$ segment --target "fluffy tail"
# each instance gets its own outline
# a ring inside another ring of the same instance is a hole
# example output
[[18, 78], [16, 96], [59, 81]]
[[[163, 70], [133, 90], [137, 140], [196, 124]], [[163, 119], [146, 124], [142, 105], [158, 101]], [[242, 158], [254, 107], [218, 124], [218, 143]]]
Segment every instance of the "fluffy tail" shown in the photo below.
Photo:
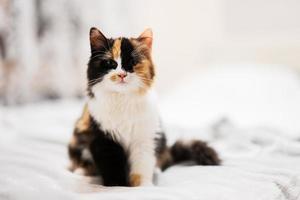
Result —
[[183, 162], [187, 162], [191, 161], [197, 165], [220, 165], [221, 161], [216, 151], [204, 142], [200, 140], [184, 141], [179, 140], [175, 144], [170, 147], [165, 149], [165, 150], [158, 158], [158, 162], [162, 170], [164, 170], [173, 165], [178, 164]]

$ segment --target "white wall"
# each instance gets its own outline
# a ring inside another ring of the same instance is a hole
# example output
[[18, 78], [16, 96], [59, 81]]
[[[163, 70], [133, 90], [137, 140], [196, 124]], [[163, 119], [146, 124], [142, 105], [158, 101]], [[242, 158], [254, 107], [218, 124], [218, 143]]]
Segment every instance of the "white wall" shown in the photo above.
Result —
[[13, 3], [6, 1], [1, 2], [0, 16], [6, 16], [9, 22], [9, 26], [0, 26], [0, 35], [3, 29], [10, 29], [3, 32], [10, 33], [5, 35], [9, 55], [0, 62], [0, 72], [4, 78], [0, 84], [0, 97], [6, 96], [9, 102], [24, 101], [31, 101], [53, 93], [58, 96], [69, 97], [83, 93], [85, 86], [85, 71], [89, 54], [88, 31], [91, 26], [97, 26], [108, 36], [137, 36], [146, 27], [152, 27], [154, 32], [154, 57], [158, 73], [157, 87], [162, 96], [173, 90], [192, 74], [197, 73], [203, 68], [218, 64], [256, 63], [261, 64], [280, 64], [300, 69], [300, 60], [298, 56], [300, 52], [300, 1], [294, 0], [268, 0], [264, 1], [256, 0], [188, 0], [184, 1], [164, 0], [141, 1], [131, 0], [126, 1], [96, 0], [83, 1], [77, 0], [72, 1], [64, 0], [43, 0], [41, 5], [43, 17], [51, 23], [41, 38], [36, 37], [37, 22], [34, 0], [29, 0], [25, 3], [20, 0]]

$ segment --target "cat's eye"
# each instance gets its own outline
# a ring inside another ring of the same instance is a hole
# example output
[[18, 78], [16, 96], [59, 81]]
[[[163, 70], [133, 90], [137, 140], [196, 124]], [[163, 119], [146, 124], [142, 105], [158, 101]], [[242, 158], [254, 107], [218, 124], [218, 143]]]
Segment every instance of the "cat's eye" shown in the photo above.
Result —
[[138, 64], [137, 60], [136, 59], [132, 59], [130, 63], [133, 67], [135, 65]]
[[109, 65], [108, 66], [112, 65], [112, 60], [105, 60], [105, 65]]
[[111, 59], [106, 59], [108, 60], [103, 60], [101, 63], [101, 65], [103, 65], [108, 68], [114, 68], [114, 70], [117, 66], [118, 65], [116, 61], [115, 63], [115, 61]]

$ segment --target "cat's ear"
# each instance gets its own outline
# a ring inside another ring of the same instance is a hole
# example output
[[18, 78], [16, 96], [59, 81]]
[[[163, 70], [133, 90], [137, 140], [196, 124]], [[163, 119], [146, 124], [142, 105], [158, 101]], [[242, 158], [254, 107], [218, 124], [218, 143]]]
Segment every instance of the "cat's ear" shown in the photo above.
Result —
[[142, 32], [138, 38], [138, 40], [147, 45], [150, 50], [152, 48], [153, 34], [152, 30], [149, 28], [148, 28]]
[[101, 31], [94, 27], [93, 26], [90, 30], [90, 41], [91, 51], [93, 51], [101, 49], [101, 47], [106, 46], [107, 44], [107, 40], [105, 36], [101, 33]]

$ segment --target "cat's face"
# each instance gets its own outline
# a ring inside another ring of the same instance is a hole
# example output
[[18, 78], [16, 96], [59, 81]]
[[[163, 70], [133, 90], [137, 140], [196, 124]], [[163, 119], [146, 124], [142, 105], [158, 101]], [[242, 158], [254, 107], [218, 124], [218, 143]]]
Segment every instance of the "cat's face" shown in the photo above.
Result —
[[154, 67], [151, 58], [152, 32], [150, 29], [145, 30], [138, 38], [127, 38], [107, 39], [97, 28], [91, 28], [90, 33], [91, 57], [88, 66], [87, 77], [88, 75], [88, 91], [90, 96], [94, 96], [95, 93], [100, 92], [129, 93], [134, 93], [143, 94], [151, 87], [154, 76]]

